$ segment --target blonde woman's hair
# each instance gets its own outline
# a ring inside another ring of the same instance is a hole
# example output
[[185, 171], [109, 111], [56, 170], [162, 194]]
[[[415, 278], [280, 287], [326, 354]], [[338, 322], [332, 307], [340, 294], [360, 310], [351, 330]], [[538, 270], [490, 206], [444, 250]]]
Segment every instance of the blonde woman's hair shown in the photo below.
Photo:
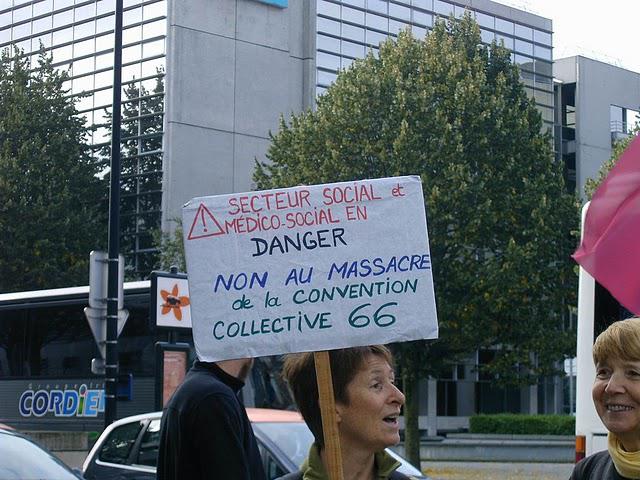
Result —
[[640, 361], [640, 318], [635, 317], [612, 323], [608, 328], [597, 337], [593, 347], [593, 360], [596, 365], [609, 359], [616, 358], [629, 361]]

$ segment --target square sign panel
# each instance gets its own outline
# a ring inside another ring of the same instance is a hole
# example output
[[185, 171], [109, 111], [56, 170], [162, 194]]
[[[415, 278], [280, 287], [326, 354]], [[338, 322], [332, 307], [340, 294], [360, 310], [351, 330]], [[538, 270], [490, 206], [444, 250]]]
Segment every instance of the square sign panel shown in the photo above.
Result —
[[205, 361], [319, 350], [437, 338], [438, 330], [421, 178], [413, 176], [367, 180], [195, 198], [183, 208], [184, 241], [192, 302], [194, 344], [199, 358]]
[[151, 322], [153, 326], [158, 328], [179, 329], [191, 329], [192, 325], [191, 320], [191, 312], [189, 288], [186, 274], [174, 274], [166, 272], [152, 272], [151, 276], [150, 307]]

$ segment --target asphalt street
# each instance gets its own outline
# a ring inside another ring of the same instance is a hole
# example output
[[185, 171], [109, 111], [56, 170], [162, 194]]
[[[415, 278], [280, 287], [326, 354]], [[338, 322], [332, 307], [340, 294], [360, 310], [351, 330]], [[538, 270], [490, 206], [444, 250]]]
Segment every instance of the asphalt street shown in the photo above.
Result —
[[568, 480], [574, 464], [532, 463], [505, 463], [483, 462], [422, 462], [422, 470], [434, 480], [535, 480]]

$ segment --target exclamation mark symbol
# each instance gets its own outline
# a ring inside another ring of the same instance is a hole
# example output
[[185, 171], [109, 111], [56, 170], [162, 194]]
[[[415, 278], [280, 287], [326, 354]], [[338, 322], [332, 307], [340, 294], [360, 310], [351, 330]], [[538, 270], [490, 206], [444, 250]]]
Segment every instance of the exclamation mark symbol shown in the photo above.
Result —
[[206, 225], [205, 219], [204, 216], [204, 209], [202, 208], [201, 207], [200, 212], [201, 220], [203, 225], [203, 229], [205, 233], [208, 232]]

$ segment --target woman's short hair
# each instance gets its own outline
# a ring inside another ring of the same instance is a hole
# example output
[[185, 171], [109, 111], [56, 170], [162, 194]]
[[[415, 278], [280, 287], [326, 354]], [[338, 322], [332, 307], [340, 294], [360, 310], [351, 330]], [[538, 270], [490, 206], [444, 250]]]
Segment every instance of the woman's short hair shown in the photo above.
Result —
[[[324, 442], [314, 357], [313, 351], [303, 353], [285, 355], [283, 370], [283, 374], [290, 387], [299, 410], [308, 426], [314, 435], [316, 443], [321, 450], [324, 446]], [[335, 401], [344, 405], [348, 405], [347, 387], [359, 370], [363, 368], [367, 357], [371, 354], [384, 358], [393, 367], [393, 358], [389, 349], [381, 345], [355, 347], [329, 351], [332, 379]]]
[[593, 347], [593, 360], [596, 365], [608, 359], [615, 358], [630, 361], [640, 361], [640, 318], [635, 317], [612, 323], [608, 328], [597, 337]]

